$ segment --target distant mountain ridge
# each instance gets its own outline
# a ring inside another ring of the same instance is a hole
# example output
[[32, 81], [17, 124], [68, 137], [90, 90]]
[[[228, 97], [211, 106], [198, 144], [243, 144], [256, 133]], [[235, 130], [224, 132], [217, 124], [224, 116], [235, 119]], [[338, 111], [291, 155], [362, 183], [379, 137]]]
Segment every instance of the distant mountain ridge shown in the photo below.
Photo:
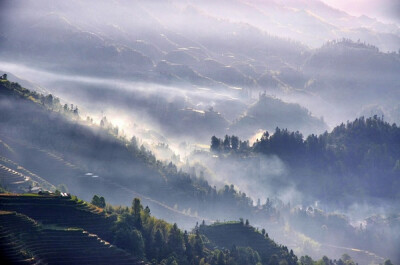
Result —
[[[36, 1], [24, 1], [23, 7], [32, 11], [26, 16], [18, 1], [5, 1], [4, 10], [5, 31], [1, 33], [3, 41], [0, 56], [6, 62], [21, 64], [53, 73], [122, 80], [168, 86], [190, 91], [206, 88], [212, 93], [222, 93], [245, 100], [256, 97], [258, 93], [263, 92], [306, 105], [311, 112], [319, 117], [323, 115], [330, 127], [339, 121], [354, 117], [370, 104], [377, 104], [388, 111], [399, 98], [397, 91], [399, 62], [398, 47], [400, 30], [398, 26], [385, 24], [365, 17], [357, 18], [328, 6], [319, 1], [249, 1], [245, 0], [225, 1], [115, 1], [111, 3], [104, 1], [74, 1], [61, 4], [42, 0], [43, 7]], [[318, 43], [311, 48], [305, 45], [310, 39]], [[388, 90], [376, 97], [374, 93], [381, 89]], [[91, 15], [84, 15], [79, 12], [92, 9]], [[342, 105], [340, 109], [335, 109], [336, 104]], [[386, 97], [388, 91], [392, 93], [390, 97]], [[196, 101], [194, 105], [205, 103]], [[211, 106], [204, 106], [203, 111]], [[394, 46], [389, 49], [385, 45]]]

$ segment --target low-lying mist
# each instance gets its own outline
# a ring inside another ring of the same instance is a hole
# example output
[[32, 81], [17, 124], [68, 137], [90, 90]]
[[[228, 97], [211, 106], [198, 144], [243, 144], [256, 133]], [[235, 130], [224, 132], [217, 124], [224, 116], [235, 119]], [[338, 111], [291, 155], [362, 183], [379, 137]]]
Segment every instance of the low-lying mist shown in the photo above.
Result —
[[[40, 85], [66, 102], [73, 102], [79, 107], [82, 114], [92, 116], [94, 120], [99, 122], [103, 116], [122, 129], [128, 137], [135, 135], [135, 129], [149, 130], [157, 132], [173, 144], [175, 139], [181, 139], [180, 136], [185, 136], [184, 140], [193, 143], [208, 144], [210, 135], [219, 135], [228, 133], [235, 133], [242, 136], [249, 137], [261, 130], [272, 129], [277, 126], [315, 133], [323, 132], [324, 125], [311, 124], [306, 119], [312, 115], [305, 109], [299, 121], [293, 125], [288, 118], [286, 121], [279, 118], [280, 113], [285, 110], [287, 116], [296, 115], [300, 108], [295, 105], [291, 105], [272, 97], [268, 99], [270, 103], [264, 103], [266, 96], [259, 96], [260, 103], [257, 104], [257, 112], [248, 112], [254, 104], [258, 102], [257, 98], [243, 97], [241, 90], [229, 89], [216, 89], [194, 86], [187, 86], [180, 84], [168, 86], [154, 83], [129, 81], [122, 79], [89, 77], [56, 73], [34, 69], [21, 65], [6, 63], [1, 63], [0, 67]], [[248, 119], [254, 119], [253, 123], [264, 118], [262, 123], [251, 127], [247, 125]], [[177, 141], [176, 146], [182, 143]], [[268, 109], [270, 104], [274, 106]]]
[[[308, 254], [317, 259], [326, 254], [336, 258], [350, 250], [360, 261], [381, 263], [384, 256], [400, 262], [399, 205], [397, 187], [400, 161], [395, 147], [399, 140], [395, 123], [400, 124], [400, 27], [395, 23], [388, 23], [365, 16], [353, 16], [318, 1], [267, 0], [197, 1], [190, 0], [152, 1], [99, 1], [5, 0], [0, 5], [0, 70], [10, 74], [8, 78], [33, 91], [58, 97], [62, 107], [46, 112], [30, 104], [6, 99], [0, 101], [2, 128], [0, 126], [1, 154], [17, 161], [58, 185], [66, 183], [70, 191], [89, 201], [95, 192], [115, 204], [130, 205], [133, 196], [141, 196], [157, 215], [188, 229], [203, 218], [207, 222], [246, 219], [259, 228], [266, 228], [273, 238], [294, 248], [297, 254]], [[221, 138], [221, 146], [212, 151], [212, 136]], [[229, 136], [243, 142], [243, 150], [229, 142]], [[361, 116], [375, 117], [371, 120], [357, 119]], [[280, 139], [273, 143], [274, 134]]]
[[[168, 86], [151, 83], [133, 82], [119, 79], [99, 78], [61, 74], [34, 69], [21, 65], [2, 63], [0, 68], [12, 72], [45, 88], [49, 92], [61, 98], [61, 102], [72, 102], [78, 107], [82, 116], [91, 116], [98, 125], [103, 117], [119, 128], [119, 133], [129, 139], [134, 136], [148, 147], [168, 161], [174, 160], [179, 163], [185, 162], [188, 157], [191, 164], [200, 166], [197, 173], [203, 170], [203, 166], [209, 169], [210, 174], [204, 174], [205, 178], [211, 183], [221, 187], [226, 184], [233, 184], [252, 198], [255, 203], [259, 199], [264, 202], [269, 197], [278, 197], [285, 201], [296, 205], [310, 200], [295, 189], [293, 184], [286, 177], [287, 173], [285, 164], [276, 156], [225, 158], [217, 159], [208, 153], [196, 152], [196, 150], [203, 150], [208, 151], [211, 136], [231, 133], [230, 122], [224, 118], [225, 114], [236, 112], [232, 108], [237, 108], [235, 121], [241, 116], [246, 114], [246, 110], [257, 100], [249, 98], [241, 98], [236, 91], [226, 91], [201, 88], [192, 85], [190, 89], [184, 86]], [[253, 135], [260, 131], [273, 128], [277, 126], [283, 127], [279, 124], [267, 124], [268, 127], [254, 127]], [[168, 144], [169, 151], [165, 153], [160, 153], [160, 149], [156, 150], [159, 143]], [[214, 113], [213, 118], [204, 113]], [[322, 132], [315, 130], [315, 135]], [[179, 154], [179, 161], [175, 160]], [[194, 151], [193, 155], [189, 156]]]

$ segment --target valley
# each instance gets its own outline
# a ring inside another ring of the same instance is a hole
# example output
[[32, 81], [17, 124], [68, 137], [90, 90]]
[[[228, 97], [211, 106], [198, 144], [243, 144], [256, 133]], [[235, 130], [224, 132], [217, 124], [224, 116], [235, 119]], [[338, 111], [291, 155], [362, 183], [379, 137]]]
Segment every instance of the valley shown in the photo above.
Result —
[[[320, 0], [238, 0], [226, 1], [158, 0], [152, 1], [134, 0], [96, 1], [6, 0], [0, 4], [0, 230], [0, 258], [7, 258], [10, 264], [108, 264], [112, 259], [117, 264], [200, 264], [205, 265], [266, 264], [315, 265], [396, 264], [400, 263], [400, 145], [400, 45], [400, 26], [394, 15], [396, 5], [383, 0], [373, 13], [374, 0], [367, 0], [352, 9], [363, 10], [360, 15], [340, 9], [342, 5]], [[97, 230], [87, 223], [102, 223]], [[75, 242], [67, 249], [68, 241]]]

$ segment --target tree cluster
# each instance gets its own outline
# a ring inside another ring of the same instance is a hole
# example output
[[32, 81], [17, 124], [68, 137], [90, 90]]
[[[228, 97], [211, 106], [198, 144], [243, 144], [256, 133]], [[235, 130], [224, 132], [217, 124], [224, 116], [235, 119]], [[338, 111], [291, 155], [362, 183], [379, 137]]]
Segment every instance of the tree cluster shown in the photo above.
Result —
[[128, 251], [138, 257], [154, 264], [173, 264], [230, 265], [256, 265], [267, 264], [262, 262], [258, 252], [248, 247], [237, 247], [233, 245], [231, 250], [215, 248], [210, 245], [209, 241], [204, 235], [200, 233], [200, 227], [205, 226], [205, 224], [198, 225], [190, 232], [180, 230], [176, 224], [170, 224], [151, 216], [150, 209], [141, 205], [140, 199], [135, 198], [132, 203], [132, 208], [115, 207], [107, 206], [106, 210], [108, 213], [116, 216], [116, 220], [113, 229], [113, 244]]
[[[289, 167], [289, 176], [294, 183], [303, 189], [305, 193], [324, 201], [330, 201], [341, 198], [346, 194], [356, 194], [361, 199], [369, 197], [390, 198], [397, 197], [400, 184], [397, 179], [400, 174], [400, 128], [395, 124], [389, 124], [379, 117], [375, 116], [368, 118], [362, 117], [338, 126], [330, 133], [326, 132], [318, 136], [312, 134], [305, 139], [300, 132], [291, 132], [286, 129], [277, 128], [271, 136], [267, 131], [250, 148], [250, 152], [254, 154], [275, 155], [284, 161]], [[214, 136], [211, 140], [211, 150], [215, 152], [231, 148], [231, 138], [226, 136], [224, 142]], [[354, 193], [354, 187], [358, 188], [359, 194]]]
[[211, 145], [210, 147], [211, 151], [219, 153], [222, 152], [222, 153], [235, 152], [245, 152], [249, 150], [249, 141], [241, 141], [240, 142], [239, 137], [233, 135], [231, 136], [225, 135], [225, 138], [223, 139], [218, 138], [214, 136], [211, 139]]
[[100, 208], [105, 208], [106, 206], [105, 198], [102, 196], [99, 197], [98, 195], [94, 195], [94, 197], [92, 199], [91, 204], [92, 204]]

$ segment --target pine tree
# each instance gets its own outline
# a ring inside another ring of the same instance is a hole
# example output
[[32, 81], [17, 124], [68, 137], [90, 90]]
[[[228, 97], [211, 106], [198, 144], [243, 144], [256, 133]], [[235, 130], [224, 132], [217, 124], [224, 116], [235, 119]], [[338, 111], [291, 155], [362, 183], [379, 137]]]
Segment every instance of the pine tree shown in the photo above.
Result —
[[132, 203], [132, 212], [134, 217], [135, 227], [139, 229], [140, 231], [142, 228], [142, 222], [141, 218], [140, 213], [142, 209], [142, 207], [141, 202], [139, 198], [134, 198], [133, 202]]

